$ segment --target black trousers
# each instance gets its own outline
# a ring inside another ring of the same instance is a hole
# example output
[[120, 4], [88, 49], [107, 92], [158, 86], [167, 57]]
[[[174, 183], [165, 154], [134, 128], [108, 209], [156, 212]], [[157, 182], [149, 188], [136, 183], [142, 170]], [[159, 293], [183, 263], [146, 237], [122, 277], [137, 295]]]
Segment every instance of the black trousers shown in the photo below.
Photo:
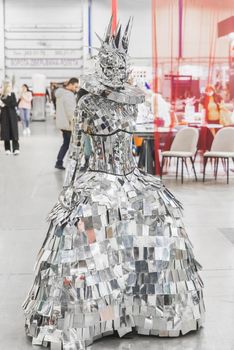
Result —
[[63, 143], [61, 147], [57, 156], [57, 158], [56, 165], [61, 166], [63, 166], [63, 160], [68, 150], [70, 142], [71, 136], [71, 131], [64, 130], [60, 130], [62, 131], [63, 139]]
[[[19, 150], [19, 144], [18, 140], [12, 140], [12, 147], [13, 153], [15, 150]], [[4, 142], [4, 146], [6, 151], [9, 150], [11, 151], [11, 141], [9, 140], [5, 141]]]

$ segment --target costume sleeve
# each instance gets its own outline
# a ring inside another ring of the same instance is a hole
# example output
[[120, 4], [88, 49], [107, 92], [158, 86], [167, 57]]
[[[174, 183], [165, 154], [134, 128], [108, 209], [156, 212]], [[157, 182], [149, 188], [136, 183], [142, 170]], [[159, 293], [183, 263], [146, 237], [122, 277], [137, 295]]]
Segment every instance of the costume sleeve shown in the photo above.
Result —
[[72, 122], [72, 135], [71, 142], [69, 150], [69, 158], [64, 181], [64, 187], [68, 186], [74, 181], [76, 172], [79, 171], [80, 168], [84, 159], [83, 135], [86, 128], [85, 123], [86, 116], [87, 112], [85, 109], [85, 103], [81, 97], [78, 103], [75, 110]]

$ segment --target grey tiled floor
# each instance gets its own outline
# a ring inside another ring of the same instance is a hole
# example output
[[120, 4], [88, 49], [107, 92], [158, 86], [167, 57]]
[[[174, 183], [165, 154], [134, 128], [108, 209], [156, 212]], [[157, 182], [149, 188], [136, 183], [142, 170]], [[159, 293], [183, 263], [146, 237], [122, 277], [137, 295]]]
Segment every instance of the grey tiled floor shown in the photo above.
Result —
[[[33, 266], [39, 249], [47, 230], [46, 216], [55, 202], [62, 183], [63, 173], [54, 169], [55, 157], [61, 141], [59, 134], [55, 129], [53, 119], [45, 123], [41, 122], [32, 123], [32, 137], [21, 137], [21, 154], [17, 157], [4, 155], [2, 144], [0, 146], [0, 350], [30, 350], [32, 346], [24, 334], [24, 321], [21, 305], [32, 281], [33, 275]], [[141, 350], [145, 347], [149, 350], [222, 350], [234, 350], [234, 243], [234, 214], [234, 177], [231, 177], [230, 184], [226, 186], [224, 174], [221, 174], [216, 184], [209, 175], [206, 184], [200, 182], [196, 183], [192, 179], [186, 179], [184, 185], [174, 180], [174, 174], [168, 174], [163, 181], [182, 202], [185, 208], [184, 217], [188, 233], [194, 245], [195, 253], [197, 258], [203, 266], [202, 277], [205, 283], [205, 299], [207, 311], [205, 327], [197, 333], [193, 333], [181, 338], [173, 339], [160, 339], [152, 337], [135, 336], [124, 339], [109, 337], [94, 344], [89, 350], [107, 349], [120, 350]]]

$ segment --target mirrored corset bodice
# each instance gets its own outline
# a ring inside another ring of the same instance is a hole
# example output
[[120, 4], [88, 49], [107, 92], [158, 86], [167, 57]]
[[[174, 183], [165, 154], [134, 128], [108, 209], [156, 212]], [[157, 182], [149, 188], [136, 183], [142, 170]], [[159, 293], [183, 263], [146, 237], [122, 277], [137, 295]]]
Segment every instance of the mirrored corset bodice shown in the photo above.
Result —
[[120, 103], [98, 96], [90, 94], [87, 94], [80, 99], [77, 109], [77, 119], [76, 116], [74, 120], [73, 143], [76, 145], [83, 145], [85, 154], [85, 139], [89, 138], [88, 144], [91, 145], [92, 151], [89, 160], [89, 169], [95, 171], [102, 171], [114, 174], [124, 175], [132, 171], [135, 167], [135, 162], [132, 153], [132, 134], [133, 127], [137, 113], [137, 109], [135, 105]]
[[110, 173], [122, 175], [131, 172], [135, 167], [135, 161], [132, 155], [132, 137], [130, 134], [123, 131], [119, 131], [111, 135], [94, 135], [90, 136], [93, 151], [89, 161], [89, 169], [96, 171], [104, 171]]

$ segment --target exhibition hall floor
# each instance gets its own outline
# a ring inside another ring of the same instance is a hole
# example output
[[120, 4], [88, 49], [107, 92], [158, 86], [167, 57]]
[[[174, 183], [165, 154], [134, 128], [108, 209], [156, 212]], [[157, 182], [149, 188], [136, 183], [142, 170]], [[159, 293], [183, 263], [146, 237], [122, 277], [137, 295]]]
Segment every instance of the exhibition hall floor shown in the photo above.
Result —
[[[61, 137], [54, 125], [54, 119], [44, 122], [32, 122], [32, 135], [28, 137], [21, 136], [20, 140], [21, 152], [19, 156], [6, 156], [1, 141], [0, 150], [0, 322], [0, 350], [28, 350], [33, 348], [31, 344], [24, 334], [24, 318], [21, 306], [33, 280], [33, 267], [36, 259], [36, 255], [44, 239], [47, 229], [46, 216], [57, 199], [63, 180], [64, 172], [55, 169], [54, 165], [57, 152], [61, 142]], [[234, 350], [234, 199], [234, 175], [231, 176], [229, 185], [226, 184], [225, 176], [221, 174], [216, 183], [209, 173], [205, 185], [200, 181], [196, 184], [192, 178], [186, 178], [182, 186], [172, 173], [164, 178], [164, 182], [169, 188], [184, 205], [184, 219], [189, 236], [194, 244], [195, 255], [197, 259], [203, 266], [203, 270], [201, 274], [205, 284], [204, 294], [206, 307], [206, 322], [204, 328], [199, 331], [180, 338], [170, 339], [161, 339], [154, 337], [128, 335], [125, 339], [110, 337], [100, 340], [88, 349], [93, 350], [140, 350], [144, 348], [148, 350]]]

